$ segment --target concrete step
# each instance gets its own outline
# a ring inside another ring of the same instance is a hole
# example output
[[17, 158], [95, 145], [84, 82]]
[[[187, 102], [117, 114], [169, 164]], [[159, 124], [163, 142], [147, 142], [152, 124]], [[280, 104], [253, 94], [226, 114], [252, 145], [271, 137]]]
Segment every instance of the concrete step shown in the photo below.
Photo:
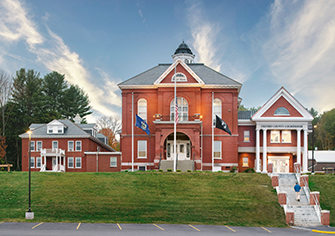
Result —
[[[194, 162], [191, 160], [181, 160], [177, 162], [177, 169], [179, 169], [183, 172], [186, 172], [188, 170], [194, 171]], [[161, 163], [160, 169], [167, 171], [167, 169], [171, 169], [173, 170], [174, 161], [172, 160], [162, 160]]]

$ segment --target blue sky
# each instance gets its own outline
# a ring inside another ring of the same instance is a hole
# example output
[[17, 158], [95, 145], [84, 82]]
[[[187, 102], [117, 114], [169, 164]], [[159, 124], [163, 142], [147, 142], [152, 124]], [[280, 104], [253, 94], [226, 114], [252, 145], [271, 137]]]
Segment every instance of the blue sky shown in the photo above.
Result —
[[67, 82], [74, 84], [79, 84], [89, 96], [94, 113], [87, 120], [91, 122], [103, 115], [121, 115], [121, 97], [117, 84], [161, 63], [172, 63], [171, 56], [183, 40], [189, 45], [195, 55], [195, 62], [201, 62], [242, 83], [241, 97], [246, 107], [257, 107], [263, 105], [282, 85], [291, 93], [307, 108], [315, 107], [321, 113], [335, 107], [335, 13], [335, 1], [329, 0], [308, 1], [292, 0], [259, 0], [163, 1], [154, 0], [140, 1], [108, 0], [109, 1], [63, 0], [52, 1], [44, 0], [0, 0], [0, 69], [13, 75], [21, 68], [33, 69], [39, 72], [42, 76], [54, 70], [65, 75]]

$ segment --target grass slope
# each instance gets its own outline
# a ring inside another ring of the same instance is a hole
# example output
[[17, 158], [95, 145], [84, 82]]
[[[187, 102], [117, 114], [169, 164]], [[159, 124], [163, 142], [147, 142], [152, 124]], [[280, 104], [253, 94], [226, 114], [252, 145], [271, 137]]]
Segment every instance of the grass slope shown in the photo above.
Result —
[[[260, 174], [210, 173], [197, 172], [189, 173], [137, 172], [133, 173], [120, 172], [116, 173], [41, 173], [33, 172], [32, 177], [32, 209], [35, 214], [35, 221], [50, 222], [85, 222], [128, 223], [161, 223], [184, 224], [213, 224], [239, 226], [253, 226], [286, 227], [284, 213], [277, 201], [277, 196], [271, 185], [269, 176]], [[0, 190], [0, 221], [26, 221], [24, 215], [28, 208], [28, 172], [0, 172], [1, 185]]]
[[322, 209], [325, 210], [330, 210], [330, 224], [331, 226], [335, 226], [335, 198], [334, 200], [335, 192], [335, 175], [312, 175], [314, 176], [309, 176], [309, 186], [311, 191], [319, 191], [320, 193], [320, 204]]

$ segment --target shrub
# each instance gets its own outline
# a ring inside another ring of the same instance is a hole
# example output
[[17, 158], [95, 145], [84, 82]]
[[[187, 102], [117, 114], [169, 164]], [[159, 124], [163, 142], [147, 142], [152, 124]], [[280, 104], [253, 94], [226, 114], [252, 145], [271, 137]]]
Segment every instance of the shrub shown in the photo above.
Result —
[[159, 172], [163, 172], [163, 169], [159, 169]]
[[191, 170], [187, 170], [187, 172], [193, 172]]
[[183, 172], [179, 169], [177, 169], [176, 172]]
[[245, 173], [255, 173], [255, 170], [253, 168], [249, 168], [243, 171]]
[[223, 171], [221, 170], [216, 172], [223, 173]]
[[230, 170], [231, 173], [235, 173], [237, 169], [237, 167], [236, 166], [232, 166]]
[[167, 169], [167, 172], [172, 172], [172, 169]]
[[128, 170], [123, 171], [126, 172], [128, 172]]

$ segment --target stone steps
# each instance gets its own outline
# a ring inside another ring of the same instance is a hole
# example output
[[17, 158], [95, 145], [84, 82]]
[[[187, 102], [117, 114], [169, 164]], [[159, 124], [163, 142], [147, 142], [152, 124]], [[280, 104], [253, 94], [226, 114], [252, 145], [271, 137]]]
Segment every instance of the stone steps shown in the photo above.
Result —
[[[179, 169], [183, 172], [187, 172], [185, 171], [190, 170], [193, 171], [194, 170], [193, 165], [194, 167], [194, 164], [192, 160], [181, 160], [177, 162], [177, 169]], [[173, 167], [174, 161], [172, 160], [162, 160], [161, 163], [160, 169], [167, 171], [167, 169], [172, 169], [173, 171]]]

